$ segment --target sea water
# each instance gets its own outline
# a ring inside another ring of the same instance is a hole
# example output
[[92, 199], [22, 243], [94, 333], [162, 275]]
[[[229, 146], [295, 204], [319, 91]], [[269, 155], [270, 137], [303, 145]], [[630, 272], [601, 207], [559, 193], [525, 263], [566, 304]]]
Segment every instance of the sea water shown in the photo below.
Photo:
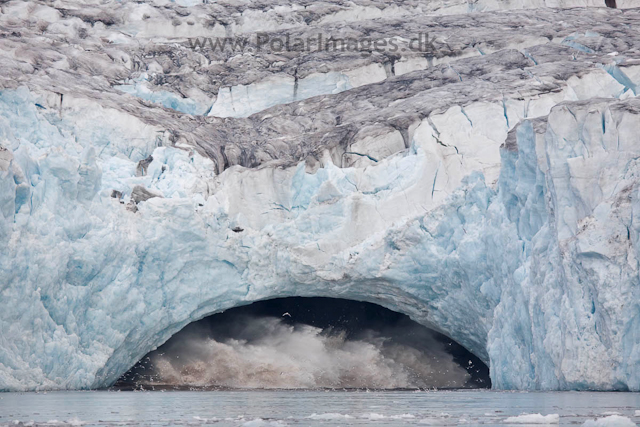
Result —
[[[601, 425], [633, 425], [640, 422], [640, 393], [568, 392], [512, 392], [483, 390], [449, 391], [419, 391], [257, 390], [238, 390], [234, 391], [90, 391], [23, 393], [0, 393], [0, 425], [46, 425], [127, 426], [134, 425], [157, 426], [187, 425], [246, 426], [274, 426], [295, 425], [299, 426], [370, 425], [390, 426], [399, 425], [470, 425], [503, 426], [533, 423], [543, 424], [580, 425], [593, 419], [607, 419]], [[528, 417], [524, 414], [541, 414]]]

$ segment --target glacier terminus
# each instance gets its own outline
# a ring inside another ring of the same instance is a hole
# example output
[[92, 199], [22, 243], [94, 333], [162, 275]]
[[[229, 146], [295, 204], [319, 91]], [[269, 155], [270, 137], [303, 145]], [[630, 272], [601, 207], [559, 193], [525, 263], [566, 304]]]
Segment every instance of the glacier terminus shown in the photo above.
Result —
[[[489, 366], [493, 389], [640, 391], [640, 0], [309, 0], [203, 1], [187, 0], [12, 0], [0, 4], [0, 391], [76, 390], [108, 387], [146, 355], [190, 323], [221, 311], [267, 299], [286, 297], [333, 297], [374, 303], [403, 314], [459, 343]], [[272, 40], [285, 37], [310, 38], [320, 34], [398, 42], [399, 50], [308, 50], [258, 49], [253, 43], [257, 34]], [[208, 39], [249, 40], [247, 50], [219, 49], [193, 43]], [[429, 52], [408, 49], [412, 38], [429, 35]]]

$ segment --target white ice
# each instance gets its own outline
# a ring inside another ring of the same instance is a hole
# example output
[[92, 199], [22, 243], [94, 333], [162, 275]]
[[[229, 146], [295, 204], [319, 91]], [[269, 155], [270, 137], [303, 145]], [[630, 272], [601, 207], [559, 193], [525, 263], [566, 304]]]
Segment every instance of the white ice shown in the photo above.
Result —
[[555, 424], [559, 424], [559, 415], [557, 414], [542, 415], [542, 414], [537, 413], [535, 414], [524, 414], [512, 417], [509, 417], [504, 420], [504, 423], [509, 424], [515, 424], [538, 425], [542, 424], [544, 425]]
[[[500, 389], [640, 390], [640, 284], [638, 278], [640, 144], [638, 140], [640, 101], [635, 96], [638, 77], [612, 63], [568, 78], [565, 88], [524, 99], [496, 99], [479, 92], [475, 100], [420, 118], [406, 142], [398, 130], [356, 141], [363, 154], [342, 167], [325, 151], [316, 170], [302, 160], [263, 164], [258, 169], [234, 166], [216, 175], [213, 161], [189, 144], [174, 144], [162, 123], [152, 124], [80, 92], [64, 94], [64, 104], [55, 93], [19, 87], [0, 91], [0, 390], [82, 389], [108, 386], [146, 354], [189, 323], [216, 312], [262, 299], [291, 296], [327, 296], [374, 302], [401, 313], [454, 339], [490, 365], [493, 387]], [[232, 88], [218, 95], [210, 115], [240, 117], [289, 100], [326, 94], [382, 80], [387, 76], [381, 67], [351, 74], [327, 74], [294, 81], [284, 80]], [[133, 84], [122, 89], [164, 106], [198, 114], [190, 100]], [[52, 13], [51, 25], [56, 25], [57, 11], [14, 3], [5, 7], [13, 18]], [[280, 6], [263, 13], [274, 18], [257, 24], [282, 29], [288, 24], [277, 17], [296, 6]], [[356, 9], [339, 12], [342, 20], [358, 19], [359, 11], [375, 18], [375, 10]], [[137, 187], [158, 196], [136, 203], [131, 196]], [[150, 5], [131, 5], [133, 16], [142, 20]], [[596, 5], [590, 0], [557, 1], [560, 6]], [[441, 12], [469, 6], [467, 1], [451, 1]], [[144, 175], [137, 173], [138, 161], [153, 158]], [[476, 7], [500, 8], [503, 2], [478, 1]], [[170, 31], [193, 32], [180, 25]], [[546, 6], [541, 0], [523, 6]]]
[[[638, 292], [631, 277], [637, 272], [633, 218], [636, 162], [635, 100], [557, 106], [552, 111], [546, 133], [537, 134], [527, 121], [517, 129], [517, 150], [474, 152], [472, 145], [466, 146], [446, 113], [431, 120], [465, 151], [466, 170], [447, 157], [428, 131], [416, 131], [412, 149], [367, 167], [337, 168], [328, 155], [316, 173], [305, 173], [304, 162], [292, 168], [252, 170], [234, 167], [215, 177], [212, 162], [193, 151], [159, 145], [152, 131], [132, 121], [125, 141], [109, 140], [109, 123], [89, 115], [94, 133], [86, 133], [86, 115], [69, 113], [63, 121], [38, 110], [35, 96], [23, 89], [3, 91], [0, 100], [3, 140], [0, 204], [3, 217], [0, 233], [5, 244], [1, 259], [3, 300], [15, 302], [0, 314], [3, 345], [0, 350], [0, 380], [4, 389], [83, 388], [109, 384], [147, 352], [188, 323], [210, 313], [263, 298], [294, 295], [335, 296], [375, 302], [404, 313], [451, 336], [489, 363], [496, 388], [639, 388], [636, 367], [640, 352], [633, 336], [640, 315], [636, 306], [624, 303]], [[136, 213], [126, 209], [132, 189], [139, 184], [163, 197], [140, 202]], [[151, 154], [154, 158], [145, 176], [136, 176], [136, 163]], [[478, 129], [490, 141], [507, 136], [504, 130]], [[481, 124], [483, 111], [467, 106], [467, 114]], [[122, 191], [124, 203], [110, 197], [112, 190]], [[503, 116], [486, 109], [486, 121]], [[577, 263], [592, 273], [584, 277]]]
[[588, 420], [583, 423], [583, 427], [634, 427], [637, 425], [628, 418], [623, 416], [615, 415], [610, 416], [596, 419], [597, 420]]

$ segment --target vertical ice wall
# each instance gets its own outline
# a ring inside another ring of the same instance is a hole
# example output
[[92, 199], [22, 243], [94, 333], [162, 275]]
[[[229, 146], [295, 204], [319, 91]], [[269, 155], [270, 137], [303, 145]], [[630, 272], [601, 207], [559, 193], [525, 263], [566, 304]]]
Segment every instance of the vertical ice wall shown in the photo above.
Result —
[[[413, 191], [432, 193], [432, 181], [420, 177], [439, 166], [429, 164], [429, 143], [417, 141], [410, 151], [365, 168], [337, 168], [328, 160], [314, 173], [305, 173], [304, 164], [292, 168], [232, 169], [216, 178], [215, 189], [209, 186], [214, 173], [211, 162], [192, 151], [143, 144], [134, 156], [127, 146], [95, 146], [101, 140], [95, 131], [85, 146], [66, 132], [84, 122], [49, 123], [28, 91], [2, 91], [3, 142], [2, 161], [2, 294], [0, 374], [3, 389], [82, 388], [108, 385], [153, 347], [160, 344], [187, 323], [215, 311], [261, 299], [282, 296], [335, 296], [375, 302], [406, 314], [451, 336], [491, 365], [492, 380], [497, 388], [595, 389], [637, 389], [637, 268], [635, 215], [637, 146], [635, 132], [639, 109], [637, 100], [580, 102], [555, 106], [548, 118], [524, 122], [506, 140], [498, 186], [488, 186], [481, 174], [470, 172], [452, 193], [422, 215], [390, 217], [396, 198]], [[130, 196], [137, 184], [157, 195], [128, 210]], [[153, 156], [146, 175], [136, 176], [137, 159]], [[239, 198], [254, 201], [252, 208], [230, 215]], [[129, 138], [146, 131], [131, 125]], [[122, 192], [124, 201], [110, 196], [114, 188]]]
[[[640, 389], [638, 381], [637, 188], [638, 68], [636, 12], [605, 9], [600, 1], [525, 2], [441, 1], [412, 6], [317, 2], [308, 10], [284, 4], [265, 5], [264, 11], [218, 2], [224, 22], [212, 20], [206, 5], [121, 2], [89, 7], [66, 0], [52, 4], [13, 1], [2, 5], [0, 17], [0, 320], [0, 390], [91, 388], [110, 384], [141, 357], [185, 325], [208, 314], [261, 299], [285, 296], [329, 296], [376, 302], [446, 334], [490, 364], [494, 387], [524, 389]], [[297, 78], [298, 58], [246, 55], [210, 57], [168, 40], [208, 31], [217, 36], [335, 24], [361, 35], [396, 27], [405, 34], [426, 23], [454, 46], [442, 58], [402, 58], [394, 70], [394, 58], [310, 55], [305, 77]], [[599, 9], [468, 14], [488, 9], [587, 5]], [[193, 117], [206, 112], [210, 93], [218, 93], [213, 117]], [[456, 17], [420, 20], [424, 13], [462, 13]], [[138, 40], [158, 36], [164, 43], [141, 45]], [[265, 85], [267, 76], [288, 76]], [[134, 80], [147, 72], [154, 79]]]

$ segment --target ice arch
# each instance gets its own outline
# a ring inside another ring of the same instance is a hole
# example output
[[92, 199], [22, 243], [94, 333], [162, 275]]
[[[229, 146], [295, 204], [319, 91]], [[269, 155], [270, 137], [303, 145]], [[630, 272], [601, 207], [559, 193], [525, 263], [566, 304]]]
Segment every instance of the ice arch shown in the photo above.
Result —
[[[4, 92], [0, 98], [2, 145], [0, 152], [0, 293], [0, 390], [15, 390], [92, 388], [108, 385], [146, 353], [188, 323], [215, 312], [261, 299], [289, 296], [328, 296], [373, 302], [399, 312], [452, 338], [489, 364], [495, 389], [640, 389], [640, 287], [638, 283], [637, 158], [638, 99], [596, 100], [560, 104], [545, 118], [524, 121], [507, 138], [501, 149], [489, 150], [483, 145], [495, 140], [453, 135], [478, 157], [464, 164], [456, 147], [443, 145], [428, 118], [418, 124], [409, 148], [366, 167], [338, 168], [328, 152], [319, 165], [277, 163], [253, 169], [233, 167], [216, 177], [211, 161], [188, 149], [163, 144], [153, 129], [120, 112], [88, 108], [77, 99], [75, 120], [43, 121], [35, 102], [26, 91]], [[454, 106], [434, 119], [470, 127], [469, 110]], [[136, 175], [136, 165], [153, 155], [143, 176]], [[73, 100], [65, 95], [66, 116], [74, 117]], [[489, 132], [495, 128], [475, 120], [474, 129]]]
[[[186, 324], [215, 312], [262, 299], [289, 296], [330, 296], [373, 302], [404, 314], [451, 337], [486, 362], [490, 360], [487, 349], [493, 309], [499, 300], [499, 284], [492, 278], [504, 259], [495, 249], [496, 242], [484, 241], [482, 229], [496, 192], [479, 173], [470, 175], [447, 203], [441, 204], [452, 189], [432, 183], [439, 172], [428, 123], [413, 148], [370, 168], [339, 168], [327, 153], [320, 168], [307, 171], [305, 162], [253, 169], [233, 167], [216, 177], [212, 161], [191, 150], [168, 146], [146, 125], [111, 109], [87, 108], [86, 100], [65, 96], [65, 118], [42, 116], [38, 101], [26, 90], [5, 91], [0, 98], [2, 129], [7, 129], [0, 162], [2, 220], [0, 224], [2, 285], [0, 389], [12, 390], [96, 388], [110, 384], [152, 348], [162, 343]], [[153, 158], [142, 175], [137, 172], [138, 161]], [[465, 224], [475, 230], [472, 236], [465, 231]]]
[[[145, 326], [145, 333], [140, 336], [132, 334], [126, 337], [120, 348], [116, 349], [103, 368], [99, 370], [92, 388], [97, 388], [110, 385], [145, 355], [162, 344], [185, 326], [204, 317], [239, 306], [209, 301], [202, 305], [198, 305], [195, 311], [188, 313], [186, 317], [167, 325], [169, 319], [156, 323], [153, 327]], [[433, 329], [434, 325], [429, 324], [428, 317], [425, 312], [428, 305], [416, 297], [384, 284], [371, 285], [370, 283], [347, 284], [338, 296], [342, 299], [371, 302], [402, 314], [406, 314]], [[259, 297], [254, 300], [247, 299], [242, 301], [243, 306], [252, 302], [281, 297], [301, 296], [308, 297], [336, 297], [336, 293], [326, 287], [310, 286], [304, 292], [296, 293], [269, 294], [265, 297]], [[481, 342], [474, 345], [480, 355], [478, 356], [485, 364], [489, 361], [484, 349], [486, 342]], [[466, 337], [467, 342], [474, 342], [468, 339], [469, 332], [454, 330], [446, 336]]]

